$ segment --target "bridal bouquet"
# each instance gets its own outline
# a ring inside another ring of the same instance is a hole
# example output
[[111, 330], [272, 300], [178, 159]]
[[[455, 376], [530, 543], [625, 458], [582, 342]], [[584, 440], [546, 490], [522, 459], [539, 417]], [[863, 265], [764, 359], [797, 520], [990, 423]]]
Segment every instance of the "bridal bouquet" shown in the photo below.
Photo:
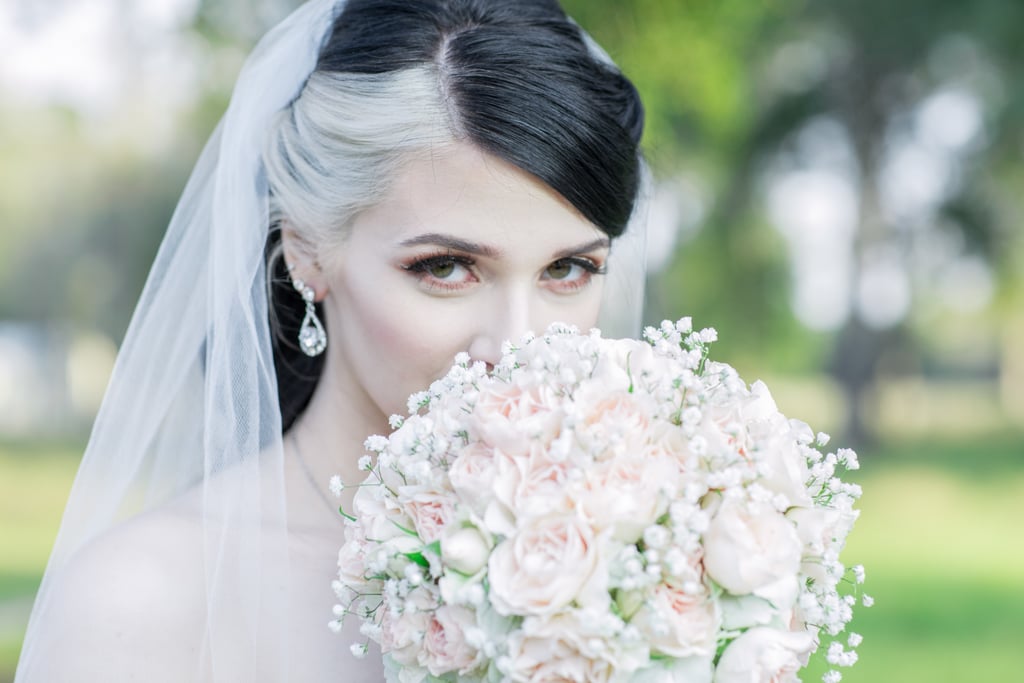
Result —
[[[861, 491], [836, 477], [837, 468], [857, 469], [853, 451], [822, 452], [828, 437], [780, 414], [763, 382], [748, 387], [731, 367], [708, 358], [714, 330], [694, 331], [685, 319], [645, 330], [645, 341], [605, 339], [557, 325], [541, 336], [506, 345], [503, 359], [491, 372], [462, 354], [445, 377], [410, 399], [408, 418], [392, 417], [393, 434], [368, 438], [361, 466], [369, 475], [356, 491], [339, 560], [335, 630], [346, 617], [359, 618], [366, 641], [352, 645], [354, 654], [365, 654], [369, 640], [381, 644], [391, 681], [632, 682], [791, 681], [826, 637], [831, 665], [852, 665], [859, 635], [839, 639], [851, 617], [863, 569], [843, 567], [838, 555], [858, 513], [853, 506]], [[842, 677], [833, 669], [823, 679], [832, 683]], [[347, 484], [334, 479], [336, 493]]]

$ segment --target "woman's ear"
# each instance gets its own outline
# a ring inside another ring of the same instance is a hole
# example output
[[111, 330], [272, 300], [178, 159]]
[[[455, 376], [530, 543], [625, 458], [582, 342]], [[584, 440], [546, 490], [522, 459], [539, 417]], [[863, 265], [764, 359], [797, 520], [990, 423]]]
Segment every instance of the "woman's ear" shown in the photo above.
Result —
[[315, 301], [321, 301], [326, 295], [328, 291], [327, 280], [319, 264], [314, 247], [309, 241], [284, 220], [281, 225], [283, 255], [291, 278], [301, 280], [315, 291]]

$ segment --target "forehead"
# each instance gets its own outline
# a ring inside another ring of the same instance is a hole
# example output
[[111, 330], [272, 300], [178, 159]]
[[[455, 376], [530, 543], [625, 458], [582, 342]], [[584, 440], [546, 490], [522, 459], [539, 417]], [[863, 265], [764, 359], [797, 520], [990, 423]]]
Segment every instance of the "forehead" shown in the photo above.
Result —
[[401, 166], [383, 199], [358, 217], [353, 226], [351, 238], [393, 247], [422, 234], [444, 234], [491, 246], [510, 254], [554, 251], [604, 235], [563, 198], [535, 177], [502, 160], [464, 144], [457, 143], [412, 157]]

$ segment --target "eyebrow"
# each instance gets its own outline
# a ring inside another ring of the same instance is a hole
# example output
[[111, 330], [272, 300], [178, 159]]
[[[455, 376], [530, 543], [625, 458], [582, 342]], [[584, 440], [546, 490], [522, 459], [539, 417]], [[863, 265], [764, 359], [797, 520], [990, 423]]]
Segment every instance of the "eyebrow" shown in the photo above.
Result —
[[[454, 250], [495, 259], [502, 255], [502, 251], [494, 247], [473, 242], [449, 235], [438, 233], [428, 233], [404, 240], [400, 244], [405, 247], [425, 245], [433, 245], [445, 247]], [[610, 246], [610, 241], [608, 237], [601, 237], [589, 242], [562, 250], [553, 255], [553, 260], [557, 260], [571, 256], [585, 253]]]
[[468, 253], [485, 256], [491, 258], [497, 258], [501, 255], [501, 251], [493, 247], [476, 243], [449, 235], [438, 233], [428, 233], [401, 241], [400, 245], [405, 246], [434, 245]]
[[584, 244], [557, 252], [554, 256], [554, 261], [576, 255], [583, 254], [596, 250], [610, 247], [610, 240], [606, 235]]

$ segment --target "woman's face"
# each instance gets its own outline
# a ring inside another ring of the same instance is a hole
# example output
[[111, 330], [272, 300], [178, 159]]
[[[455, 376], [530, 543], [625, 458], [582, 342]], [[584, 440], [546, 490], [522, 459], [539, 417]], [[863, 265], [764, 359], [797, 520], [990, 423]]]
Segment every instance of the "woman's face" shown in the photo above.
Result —
[[596, 323], [609, 244], [608, 237], [538, 179], [503, 161], [465, 145], [454, 145], [430, 156], [418, 157], [404, 165], [383, 201], [357, 216], [343, 246], [321, 263], [329, 339], [327, 371], [344, 385], [360, 393], [350, 397], [365, 403], [364, 410], [404, 414], [407, 397], [445, 374], [457, 352], [467, 351], [473, 360], [497, 363], [503, 339], [517, 339], [528, 330], [540, 332], [556, 320], [587, 329]]

